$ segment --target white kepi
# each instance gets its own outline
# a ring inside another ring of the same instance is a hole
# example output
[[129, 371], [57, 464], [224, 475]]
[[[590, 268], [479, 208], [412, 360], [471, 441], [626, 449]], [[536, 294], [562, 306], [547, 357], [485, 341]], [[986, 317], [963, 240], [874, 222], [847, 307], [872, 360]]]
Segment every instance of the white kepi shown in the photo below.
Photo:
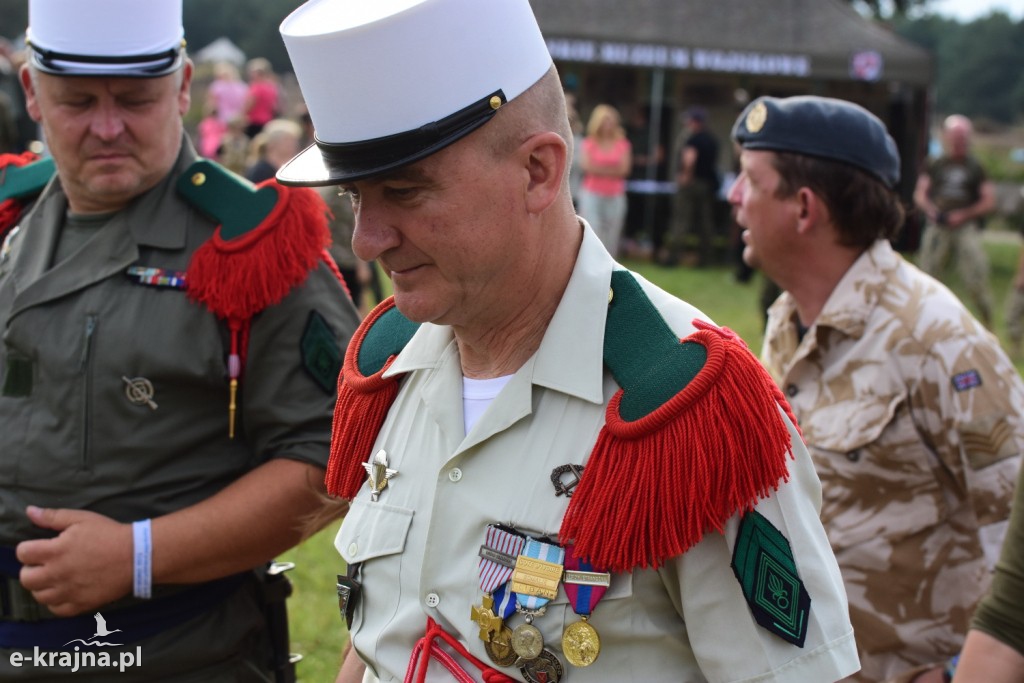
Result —
[[278, 181], [294, 185], [329, 185], [382, 174], [428, 156], [485, 124], [503, 104], [523, 93], [547, 72], [552, 62], [528, 0], [309, 0], [284, 20], [280, 30], [315, 129], [316, 142], [278, 170]]
[[172, 73], [183, 64], [185, 43], [182, 16], [182, 0], [29, 0], [29, 24], [26, 34], [30, 62], [39, 70], [52, 74], [74, 76], [156, 77]]

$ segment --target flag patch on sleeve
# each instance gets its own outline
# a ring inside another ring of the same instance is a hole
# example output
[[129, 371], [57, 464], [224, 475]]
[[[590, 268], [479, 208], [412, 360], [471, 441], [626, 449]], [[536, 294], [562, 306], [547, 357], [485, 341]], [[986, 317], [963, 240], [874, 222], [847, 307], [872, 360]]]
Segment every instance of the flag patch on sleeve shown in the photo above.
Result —
[[975, 368], [955, 375], [951, 379], [956, 392], [960, 392], [981, 386], [982, 382], [980, 374]]

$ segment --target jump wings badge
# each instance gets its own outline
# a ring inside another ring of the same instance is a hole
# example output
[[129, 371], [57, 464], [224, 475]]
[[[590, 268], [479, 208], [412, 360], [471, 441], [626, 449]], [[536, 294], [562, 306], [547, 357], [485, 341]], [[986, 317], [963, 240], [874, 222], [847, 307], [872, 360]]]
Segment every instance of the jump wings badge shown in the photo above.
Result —
[[382, 449], [366, 461], [363, 465], [367, 472], [369, 485], [371, 490], [371, 500], [376, 503], [380, 494], [387, 486], [390, 479], [398, 474], [398, 470], [389, 468], [386, 451]]

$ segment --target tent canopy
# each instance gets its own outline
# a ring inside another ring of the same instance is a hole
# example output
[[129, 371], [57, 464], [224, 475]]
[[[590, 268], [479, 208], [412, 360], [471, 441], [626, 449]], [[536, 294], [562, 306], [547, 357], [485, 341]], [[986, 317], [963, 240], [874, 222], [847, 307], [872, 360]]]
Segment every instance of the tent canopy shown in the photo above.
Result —
[[246, 61], [246, 54], [239, 48], [227, 37], [220, 37], [195, 53], [194, 58], [197, 63], [205, 63], [228, 62], [233, 64], [238, 67], [242, 67]]
[[710, 2], [688, 0], [530, 0], [555, 60], [653, 68], [832, 80], [901, 82], [925, 87], [932, 82], [932, 59], [928, 52], [862, 16], [841, 0], [717, 0]]

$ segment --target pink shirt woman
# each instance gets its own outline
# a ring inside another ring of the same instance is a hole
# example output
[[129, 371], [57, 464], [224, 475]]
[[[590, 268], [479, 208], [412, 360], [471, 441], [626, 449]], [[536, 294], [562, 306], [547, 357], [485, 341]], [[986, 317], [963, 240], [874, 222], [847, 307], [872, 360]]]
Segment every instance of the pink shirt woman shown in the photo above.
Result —
[[626, 199], [626, 179], [632, 167], [632, 155], [631, 146], [622, 129], [618, 112], [612, 106], [603, 104], [596, 106], [587, 124], [587, 134], [582, 143], [579, 152], [583, 178], [580, 194], [579, 213], [588, 222], [611, 254], [615, 257], [619, 250], [619, 241], [623, 230], [627, 208]]

